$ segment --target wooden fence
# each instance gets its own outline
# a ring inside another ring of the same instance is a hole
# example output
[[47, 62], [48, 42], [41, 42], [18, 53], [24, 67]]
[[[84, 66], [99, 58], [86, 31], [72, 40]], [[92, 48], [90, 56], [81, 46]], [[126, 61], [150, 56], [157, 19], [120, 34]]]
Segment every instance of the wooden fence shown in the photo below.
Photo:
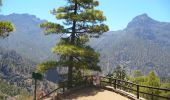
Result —
[[[142, 95], [147, 95], [151, 97], [151, 98], [149, 99], [154, 100], [155, 96], [157, 98], [160, 98], [160, 100], [164, 99], [165, 100], [170, 100], [170, 97], [161, 96], [161, 95], [154, 94], [155, 91], [159, 92], [163, 91], [168, 92], [170, 92], [170, 89], [159, 88], [155, 87], [147, 86], [137, 84], [127, 81], [114, 78], [108, 77], [101, 77], [101, 86], [103, 82], [104, 83], [106, 83], [103, 85], [108, 85], [114, 87], [114, 89], [119, 89], [132, 93], [136, 94], [137, 99], [140, 99], [138, 98]], [[148, 90], [148, 92], [144, 92], [140, 90], [142, 89], [143, 90]]]
[[[149, 98], [152, 100], [154, 100], [155, 96], [156, 98], [160, 98], [160, 100], [170, 100], [170, 97], [167, 97], [155, 94], [153, 93], [156, 91], [160, 92], [161, 91], [170, 92], [170, 89], [166, 89], [154, 87], [141, 85], [137, 84], [127, 81], [114, 78], [110, 77], [104, 77], [100, 76], [100, 82], [99, 86], [110, 86], [114, 88], [115, 90], [118, 89], [128, 92], [135, 94], [137, 99], [143, 95], [147, 95], [151, 97]], [[56, 89], [50, 92], [39, 99], [37, 100], [42, 100], [42, 99], [47, 97], [54, 93], [59, 92], [60, 94], [64, 93], [67, 89], [66, 86], [67, 88], [67, 81], [64, 81], [59, 83], [59, 87]], [[90, 86], [86, 84], [94, 85], [91, 83], [93, 83], [94, 79], [95, 76], [88, 76], [88, 79], [87, 76], [86, 77], [85, 75], [84, 80], [81, 84], [85, 86]], [[141, 91], [141, 89], [149, 90], [149, 92], [144, 91], [146, 92]], [[76, 86], [77, 85], [72, 86], [75, 88]], [[90, 82], [89, 80], [90, 78]]]

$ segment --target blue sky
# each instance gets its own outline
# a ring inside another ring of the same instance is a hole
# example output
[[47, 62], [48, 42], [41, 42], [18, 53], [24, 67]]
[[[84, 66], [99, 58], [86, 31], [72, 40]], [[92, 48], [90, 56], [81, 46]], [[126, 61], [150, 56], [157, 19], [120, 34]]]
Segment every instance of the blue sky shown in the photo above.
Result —
[[[112, 31], [121, 29], [125, 28], [128, 23], [129, 22], [136, 16], [141, 14], [146, 13], [152, 18], [159, 21], [170, 22], [170, 0], [99, 0], [100, 4], [98, 8], [99, 9], [105, 12], [104, 13], [104, 14], [107, 18], [106, 24], [109, 25], [110, 30], [112, 30]], [[3, 6], [0, 13], [6, 15], [13, 13], [28, 13], [34, 15], [42, 19], [45, 19], [50, 21], [57, 22], [57, 21], [54, 16], [48, 12], [54, 8], [57, 8], [65, 4], [65, 0], [3, 0]]]

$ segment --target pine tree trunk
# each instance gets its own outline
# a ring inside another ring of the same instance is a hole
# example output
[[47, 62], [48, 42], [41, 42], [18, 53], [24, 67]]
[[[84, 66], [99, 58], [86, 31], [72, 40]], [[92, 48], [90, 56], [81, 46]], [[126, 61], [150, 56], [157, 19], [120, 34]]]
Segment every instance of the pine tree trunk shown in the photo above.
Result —
[[[68, 89], [72, 87], [73, 75], [73, 65], [69, 65], [71, 66], [68, 66]], [[75, 39], [76, 25], [76, 21], [73, 21], [72, 30], [71, 38], [70, 41], [72, 45], [75, 45]], [[78, 5], [76, 1], [75, 3], [75, 7], [74, 12], [75, 16], [77, 13], [77, 7]], [[69, 58], [70, 63], [71, 62], [73, 61], [73, 57], [71, 55]]]

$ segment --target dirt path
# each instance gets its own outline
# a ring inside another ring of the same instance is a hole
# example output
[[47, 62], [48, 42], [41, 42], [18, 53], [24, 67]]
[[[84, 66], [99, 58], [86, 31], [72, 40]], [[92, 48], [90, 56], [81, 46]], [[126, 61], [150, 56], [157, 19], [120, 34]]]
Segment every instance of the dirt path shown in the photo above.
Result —
[[85, 88], [83, 89], [78, 91], [72, 92], [73, 93], [67, 96], [65, 96], [64, 100], [131, 100], [127, 98], [126, 97], [122, 96], [121, 95], [114, 92], [112, 92], [107, 90], [92, 88], [94, 89], [89, 88]]

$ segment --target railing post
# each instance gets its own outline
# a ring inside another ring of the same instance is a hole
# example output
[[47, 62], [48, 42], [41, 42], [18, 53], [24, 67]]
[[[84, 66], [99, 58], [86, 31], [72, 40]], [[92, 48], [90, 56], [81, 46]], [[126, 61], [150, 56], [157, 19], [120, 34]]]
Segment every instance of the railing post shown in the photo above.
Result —
[[114, 89], [116, 89], [116, 86], [117, 82], [116, 84], [117, 80], [115, 78], [114, 80]]
[[131, 92], [132, 86], [132, 84], [129, 84], [129, 89], [130, 87], [129, 92]]
[[137, 85], [137, 99], [139, 99], [139, 85], [137, 83], [136, 87]]
[[112, 81], [110, 76], [109, 78], [109, 83], [111, 87], [112, 85]]
[[35, 79], [35, 83], [34, 94], [34, 100], [36, 100], [37, 96], [36, 98], [36, 94], [37, 84], [37, 79]]
[[152, 100], [154, 100], [153, 95], [153, 88], [152, 91]]

